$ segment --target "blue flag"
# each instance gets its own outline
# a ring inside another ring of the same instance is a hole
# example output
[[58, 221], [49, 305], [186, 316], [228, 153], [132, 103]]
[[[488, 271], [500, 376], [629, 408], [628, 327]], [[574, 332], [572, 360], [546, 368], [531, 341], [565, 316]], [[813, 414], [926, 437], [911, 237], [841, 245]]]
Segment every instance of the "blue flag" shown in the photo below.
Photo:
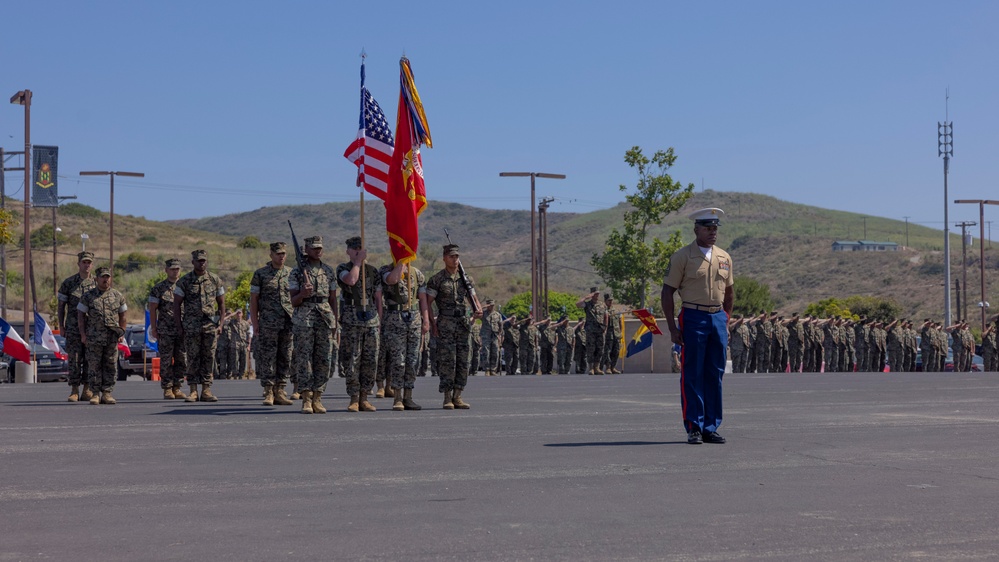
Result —
[[638, 328], [632, 339], [628, 344], [626, 350], [627, 352], [626, 357], [630, 357], [652, 346], [653, 340], [653, 334], [644, 323], [643, 325]]
[[145, 345], [147, 349], [151, 351], [158, 352], [158, 342], [150, 340], [150, 318], [148, 308], [145, 312]]

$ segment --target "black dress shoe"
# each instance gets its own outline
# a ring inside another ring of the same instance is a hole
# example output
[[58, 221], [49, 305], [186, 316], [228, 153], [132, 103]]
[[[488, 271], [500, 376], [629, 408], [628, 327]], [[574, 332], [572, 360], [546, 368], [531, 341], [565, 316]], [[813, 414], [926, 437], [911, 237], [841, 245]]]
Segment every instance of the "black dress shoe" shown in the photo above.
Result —
[[702, 444], [702, 437], [699, 431], [693, 430], [695, 431], [688, 432], [688, 436], [687, 443], [690, 444]]
[[726, 439], [716, 432], [708, 432], [703, 435], [703, 442], [706, 443], [718, 444], [722, 444], [726, 443]]

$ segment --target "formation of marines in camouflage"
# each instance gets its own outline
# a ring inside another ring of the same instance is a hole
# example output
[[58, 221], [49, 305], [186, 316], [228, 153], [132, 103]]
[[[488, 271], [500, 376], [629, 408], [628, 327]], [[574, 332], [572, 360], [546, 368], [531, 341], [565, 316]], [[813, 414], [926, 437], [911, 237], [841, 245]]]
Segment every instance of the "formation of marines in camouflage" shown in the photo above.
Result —
[[[504, 317], [490, 298], [482, 309], [458, 272], [459, 250], [455, 244], [443, 246], [444, 268], [428, 279], [417, 267], [401, 263], [375, 268], [366, 263], [366, 251], [359, 236], [346, 240], [348, 261], [333, 268], [323, 262], [323, 239], [317, 236], [304, 239], [304, 267], [286, 267], [287, 245], [280, 241], [270, 245], [270, 261], [254, 272], [250, 285], [249, 322], [242, 319], [242, 310], [226, 316], [222, 279], [207, 270], [207, 252], [192, 251], [192, 270], [181, 277], [181, 260], [165, 260], [166, 279], [154, 285], [148, 296], [151, 340], [157, 341], [160, 360], [160, 383], [164, 399], [217, 402], [211, 390], [214, 378], [240, 378], [247, 372], [246, 348], [251, 342], [256, 376], [261, 382], [265, 406], [287, 406], [301, 398], [303, 414], [327, 413], [321, 398], [334, 371], [335, 357], [349, 397], [348, 412], [377, 410], [368, 398], [377, 383], [377, 397], [394, 398], [392, 410], [421, 410], [411, 397], [417, 376], [437, 375], [445, 409], [469, 409], [463, 395], [469, 377], [481, 369], [488, 376], [523, 374], [568, 374], [574, 362], [576, 374], [618, 374], [623, 312], [594, 287], [576, 303], [585, 317], [571, 326], [568, 318]], [[734, 372], [846, 372], [917, 371], [944, 371], [950, 348], [955, 371], [971, 371], [976, 341], [965, 321], [946, 327], [927, 318], [919, 324], [905, 318], [889, 322], [793, 315], [789, 318], [766, 312], [751, 318], [732, 317], [729, 322], [729, 354]], [[111, 271], [100, 267], [92, 277], [93, 253], [78, 253], [78, 273], [64, 280], [58, 292], [58, 325], [66, 340], [72, 401], [112, 405], [118, 349], [125, 327], [125, 298], [111, 286]], [[999, 370], [999, 319], [995, 317], [981, 338], [985, 372]], [[296, 386], [290, 396], [285, 389], [290, 380]], [[185, 379], [191, 392], [183, 393]]]
[[[733, 317], [729, 322], [729, 349], [733, 372], [882, 372], [888, 369], [895, 372], [912, 372], [918, 369], [930, 372], [943, 371], [947, 360], [949, 345], [953, 359], [953, 370], [961, 372], [971, 371], [976, 341], [965, 321], [946, 327], [927, 318], [918, 325], [907, 319], [897, 319], [890, 322], [876, 321], [865, 318], [854, 320], [837, 317], [822, 319], [811, 316], [800, 317], [796, 314], [788, 318], [765, 312], [751, 318]], [[990, 371], [989, 361], [996, 356], [995, 340], [996, 324], [995, 319], [983, 336], [983, 357], [986, 371]]]
[[216, 352], [217, 376], [221, 379], [241, 379], [246, 376], [248, 367], [248, 354], [250, 343], [250, 323], [243, 319], [243, 310], [238, 310], [227, 315], [222, 324], [218, 340]]

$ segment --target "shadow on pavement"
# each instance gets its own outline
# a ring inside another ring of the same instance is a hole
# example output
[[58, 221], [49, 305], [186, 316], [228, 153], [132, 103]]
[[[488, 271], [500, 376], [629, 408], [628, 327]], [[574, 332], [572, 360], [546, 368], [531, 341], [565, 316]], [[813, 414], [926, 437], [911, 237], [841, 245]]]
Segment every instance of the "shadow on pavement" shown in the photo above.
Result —
[[287, 408], [281, 409], [266, 407], [257, 408], [239, 407], [227, 407], [223, 408], [215, 407], [201, 407], [193, 406], [181, 409], [174, 409], [161, 412], [157, 412], [150, 415], [211, 415], [220, 416], [254, 414], [300, 414], [299, 410]]
[[686, 441], [652, 442], [648, 441], [623, 441], [619, 442], [591, 442], [569, 443], [553, 443], [543, 445], [546, 447], [588, 447], [611, 446], [631, 446], [654, 445], [686, 444]]

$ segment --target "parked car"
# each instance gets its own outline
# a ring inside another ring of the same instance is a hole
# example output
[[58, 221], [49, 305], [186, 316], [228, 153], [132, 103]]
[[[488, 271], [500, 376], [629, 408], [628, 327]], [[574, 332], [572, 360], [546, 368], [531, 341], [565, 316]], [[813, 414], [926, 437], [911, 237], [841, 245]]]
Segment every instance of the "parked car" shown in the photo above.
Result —
[[127, 325], [124, 336], [124, 340], [130, 352], [130, 356], [126, 358], [123, 353], [119, 353], [118, 364], [118, 381], [125, 381], [129, 375], [139, 375], [148, 381], [152, 377], [152, 359], [158, 356], [155, 351], [146, 350], [144, 356], [145, 342], [145, 326], [141, 324]]
[[[28, 342], [33, 351], [34, 360], [36, 364], [36, 374], [38, 382], [48, 382], [67, 381], [69, 372], [67, 360], [59, 357], [53, 352], [33, 342], [33, 337], [29, 337]], [[15, 378], [17, 360], [4, 354], [2, 362], [7, 364], [5, 382], [14, 382]], [[54, 336], [61, 348], [65, 350], [65, 339], [61, 336]]]

